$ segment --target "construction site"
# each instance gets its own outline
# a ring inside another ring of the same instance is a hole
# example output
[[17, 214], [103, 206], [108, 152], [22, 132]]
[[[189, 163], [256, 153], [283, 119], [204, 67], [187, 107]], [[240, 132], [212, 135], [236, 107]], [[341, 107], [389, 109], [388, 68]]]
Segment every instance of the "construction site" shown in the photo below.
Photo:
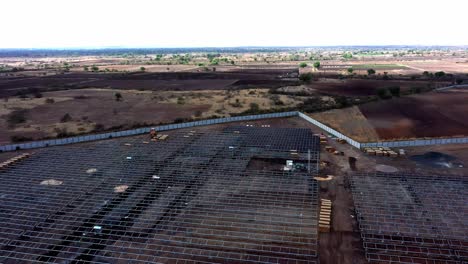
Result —
[[[431, 264], [454, 263], [460, 264], [468, 262], [468, 219], [466, 170], [462, 168], [421, 170], [415, 163], [400, 155], [370, 155], [325, 132], [302, 119], [294, 117], [269, 119], [162, 131], [151, 130], [149, 134], [16, 152], [0, 153], [0, 178], [0, 263], [316, 263], [420, 263]], [[397, 168], [394, 173], [375, 172], [378, 166]]]
[[375, 173], [371, 174], [361, 173], [352, 177], [352, 190], [362, 237], [368, 260], [372, 263], [457, 263], [468, 260], [468, 243], [467, 239], [468, 227], [467, 218], [468, 214], [466, 200], [468, 193], [466, 188], [468, 181], [462, 177], [457, 177], [409, 174], [405, 173], [393, 174]]
[[250, 127], [228, 127], [222, 130], [204, 133], [193, 130], [177, 132], [167, 139], [156, 142], [145, 141], [140, 137], [48, 149], [19, 161], [1, 172], [0, 236], [1, 240], [0, 263], [258, 263], [316, 263], [318, 235], [318, 186], [311, 176], [317, 174], [319, 154], [319, 142], [309, 129]]

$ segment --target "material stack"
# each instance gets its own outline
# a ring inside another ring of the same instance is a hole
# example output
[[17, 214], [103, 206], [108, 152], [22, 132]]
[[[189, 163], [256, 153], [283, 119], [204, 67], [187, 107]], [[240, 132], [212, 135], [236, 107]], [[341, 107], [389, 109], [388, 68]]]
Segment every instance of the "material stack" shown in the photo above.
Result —
[[398, 153], [387, 147], [371, 147], [367, 148], [364, 148], [364, 152], [368, 154], [368, 155], [383, 156], [394, 157], [398, 157]]
[[17, 156], [7, 160], [7, 161], [0, 163], [0, 169], [5, 169], [10, 166], [30, 156], [30, 154], [28, 153], [24, 153], [24, 154]]
[[347, 143], [345, 139], [337, 138], [336, 141], [342, 144], [343, 144]]
[[324, 135], [320, 135], [320, 143], [322, 144], [326, 144], [327, 142], [327, 137]]
[[333, 153], [337, 150], [336, 149], [330, 146], [326, 146], [325, 149], [327, 152]]
[[331, 209], [332, 205], [331, 200], [325, 199], [321, 199], [320, 217], [319, 220], [319, 231], [322, 232], [328, 232], [330, 231], [331, 219]]

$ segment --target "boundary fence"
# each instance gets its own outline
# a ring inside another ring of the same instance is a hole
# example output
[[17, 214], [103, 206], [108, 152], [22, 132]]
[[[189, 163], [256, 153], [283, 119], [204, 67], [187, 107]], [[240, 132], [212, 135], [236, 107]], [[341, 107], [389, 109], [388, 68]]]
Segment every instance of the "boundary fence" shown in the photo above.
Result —
[[317, 126], [336, 137], [346, 140], [349, 144], [357, 148], [361, 148], [361, 143], [352, 139], [337, 131], [312, 118], [303, 113], [299, 112], [298, 111], [298, 116], [311, 123]]
[[[213, 119], [166, 125], [158, 126], [154, 126], [155, 130], [162, 131], [193, 127], [233, 122], [258, 120], [263, 119], [273, 118], [292, 117], [297, 116], [311, 123], [336, 137], [346, 140], [347, 143], [357, 148], [374, 147], [402, 147], [421, 146], [451, 144], [468, 144], [468, 137], [425, 139], [406, 140], [394, 141], [370, 142], [362, 143], [355, 140], [314, 119], [303, 113], [295, 111], [290, 112], [272, 113], [266, 114], [230, 117]], [[13, 151], [23, 149], [30, 149], [47, 147], [94, 141], [129, 136], [139, 135], [149, 133], [151, 127], [145, 127], [136, 129], [89, 135], [78, 136], [66, 138], [36, 141], [25, 143], [13, 144], [0, 146], [0, 152]]]
[[389, 141], [377, 142], [361, 143], [361, 148], [370, 147], [400, 147], [423, 146], [435, 145], [454, 144], [468, 144], [468, 137], [460, 137], [456, 138], [447, 138], [425, 139], [406, 140], [396, 141]]
[[[11, 151], [23, 149], [30, 149], [62, 145], [108, 139], [129, 136], [139, 135], [148, 133], [152, 127], [145, 127], [136, 129], [112, 132], [98, 134], [78, 136], [70, 137], [66, 138], [45, 140], [0, 146], [0, 151], [6, 152], [7, 151]], [[241, 116], [221, 118], [205, 120], [158, 126], [152, 126], [158, 131], [164, 131], [185, 128], [200, 126], [210, 125], [233, 122], [255, 120], [271, 118], [276, 118], [297, 116], [299, 112], [293, 111], [291, 112], [286, 112], [255, 115]]]
[[457, 88], [468, 88], [468, 84], [461, 84], [459, 85], [454, 85], [438, 88], [435, 89], [435, 91], [441, 91]]

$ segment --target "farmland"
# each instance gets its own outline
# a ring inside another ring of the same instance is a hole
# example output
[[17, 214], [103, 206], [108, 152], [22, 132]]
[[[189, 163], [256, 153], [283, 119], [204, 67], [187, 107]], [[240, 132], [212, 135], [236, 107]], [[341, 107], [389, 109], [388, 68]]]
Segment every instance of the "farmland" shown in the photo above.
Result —
[[461, 91], [437, 92], [412, 96], [384, 102], [367, 104], [359, 107], [363, 114], [375, 129], [381, 139], [409, 138], [422, 137], [432, 137], [455, 136], [467, 135], [468, 129], [468, 120], [465, 115], [468, 111], [468, 94], [465, 89]]
[[401, 98], [368, 103], [361, 105], [353, 111], [349, 111], [349, 109], [339, 109], [311, 115], [316, 118], [346, 134], [358, 140], [365, 141], [387, 140], [417, 138], [432, 137], [466, 136], [468, 132], [468, 122], [466, 116], [468, 109], [468, 91], [461, 89], [456, 89], [447, 91], [413, 95]]
[[[0, 141], [4, 143], [129, 128], [153, 124], [179, 122], [188, 120], [278, 111], [296, 110], [313, 113], [321, 121], [348, 133], [353, 137], [363, 140], [369, 140], [462, 134], [465, 128], [463, 122], [453, 120], [442, 113], [433, 117], [417, 116], [403, 112], [414, 108], [413, 104], [425, 103], [423, 93], [455, 83], [468, 83], [467, 51], [463, 49], [422, 49], [418, 51], [399, 47], [377, 48], [373, 50], [358, 48], [309, 48], [165, 49], [58, 51], [0, 51]], [[448, 118], [451, 125], [441, 132], [424, 132], [426, 127], [443, 122], [444, 118]], [[354, 106], [352, 111], [341, 114], [341, 108]], [[346, 128], [355, 117], [358, 121], [353, 123], [351, 131]], [[444, 100], [450, 102], [452, 95], [443, 95]], [[452, 99], [459, 103], [464, 97]], [[413, 126], [422, 127], [415, 130]]]

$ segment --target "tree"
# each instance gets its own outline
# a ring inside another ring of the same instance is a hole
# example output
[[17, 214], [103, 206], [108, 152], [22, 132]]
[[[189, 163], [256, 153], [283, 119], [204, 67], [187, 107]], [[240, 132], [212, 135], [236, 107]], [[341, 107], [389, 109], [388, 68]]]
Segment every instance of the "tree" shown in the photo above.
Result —
[[84, 66], [83, 69], [83, 70], [87, 72], [88, 70], [89, 72], [89, 67], [88, 66]]
[[384, 76], [382, 77], [384, 80], [388, 80], [391, 78], [388, 76], [388, 72], [384, 72]]
[[440, 78], [444, 77], [446, 75], [445, 72], [441, 71], [437, 72], [435, 72], [434, 75], [435, 77]]
[[145, 72], [146, 68], [144, 67], [140, 67], [140, 71]]
[[414, 87], [410, 88], [411, 93], [421, 93], [422, 90], [421, 87]]
[[392, 86], [394, 87], [389, 87], [388, 89], [392, 95], [393, 96], [399, 97], [400, 95], [400, 87], [398, 86]]
[[67, 113], [61, 118], [60, 122], [64, 123], [67, 122], [71, 121], [72, 119], [71, 115], [68, 113]]
[[38, 90], [37, 92], [33, 93], [34, 97], [37, 98], [42, 98], [43, 97], [42, 92], [41, 94]]
[[312, 73], [304, 73], [306, 74], [301, 74], [299, 77], [300, 81], [307, 83], [311, 81], [313, 76], [312, 77]]
[[308, 66], [307, 63], [303, 62], [299, 64], [299, 67], [304, 68]]
[[368, 69], [367, 71], [369, 76], [372, 75], [373, 75], [377, 72], [373, 69]]
[[319, 69], [321, 66], [320, 61], [315, 61], [317, 62], [314, 62], [313, 66], [315, 69]]
[[258, 104], [256, 103], [251, 103], [250, 106], [250, 111], [254, 112], [252, 113], [258, 112], [260, 108]]
[[98, 67], [95, 65], [94, 64], [91, 68], [92, 71], [95, 72], [99, 71], [99, 67]]
[[388, 89], [384, 88], [381, 88], [377, 89], [377, 94], [379, 98], [384, 99], [388, 99], [392, 97], [392, 96]]
[[352, 67], [351, 67], [347, 69], [347, 72], [350, 74], [352, 74], [354, 70], [353, 69]]
[[354, 56], [352, 54], [348, 52], [348, 53], [343, 54], [342, 57], [345, 59], [350, 59]]
[[22, 109], [20, 110], [15, 110], [8, 114], [7, 118], [7, 122], [10, 128], [11, 128], [18, 124], [27, 122], [26, 121], [26, 116], [28, 112], [28, 110]]
[[338, 108], [343, 108], [349, 106], [349, 104], [348, 100], [346, 96], [338, 96], [334, 98], [336, 104]]
[[117, 101], [121, 101], [123, 97], [122, 97], [121, 93], [115, 93], [115, 100]]

